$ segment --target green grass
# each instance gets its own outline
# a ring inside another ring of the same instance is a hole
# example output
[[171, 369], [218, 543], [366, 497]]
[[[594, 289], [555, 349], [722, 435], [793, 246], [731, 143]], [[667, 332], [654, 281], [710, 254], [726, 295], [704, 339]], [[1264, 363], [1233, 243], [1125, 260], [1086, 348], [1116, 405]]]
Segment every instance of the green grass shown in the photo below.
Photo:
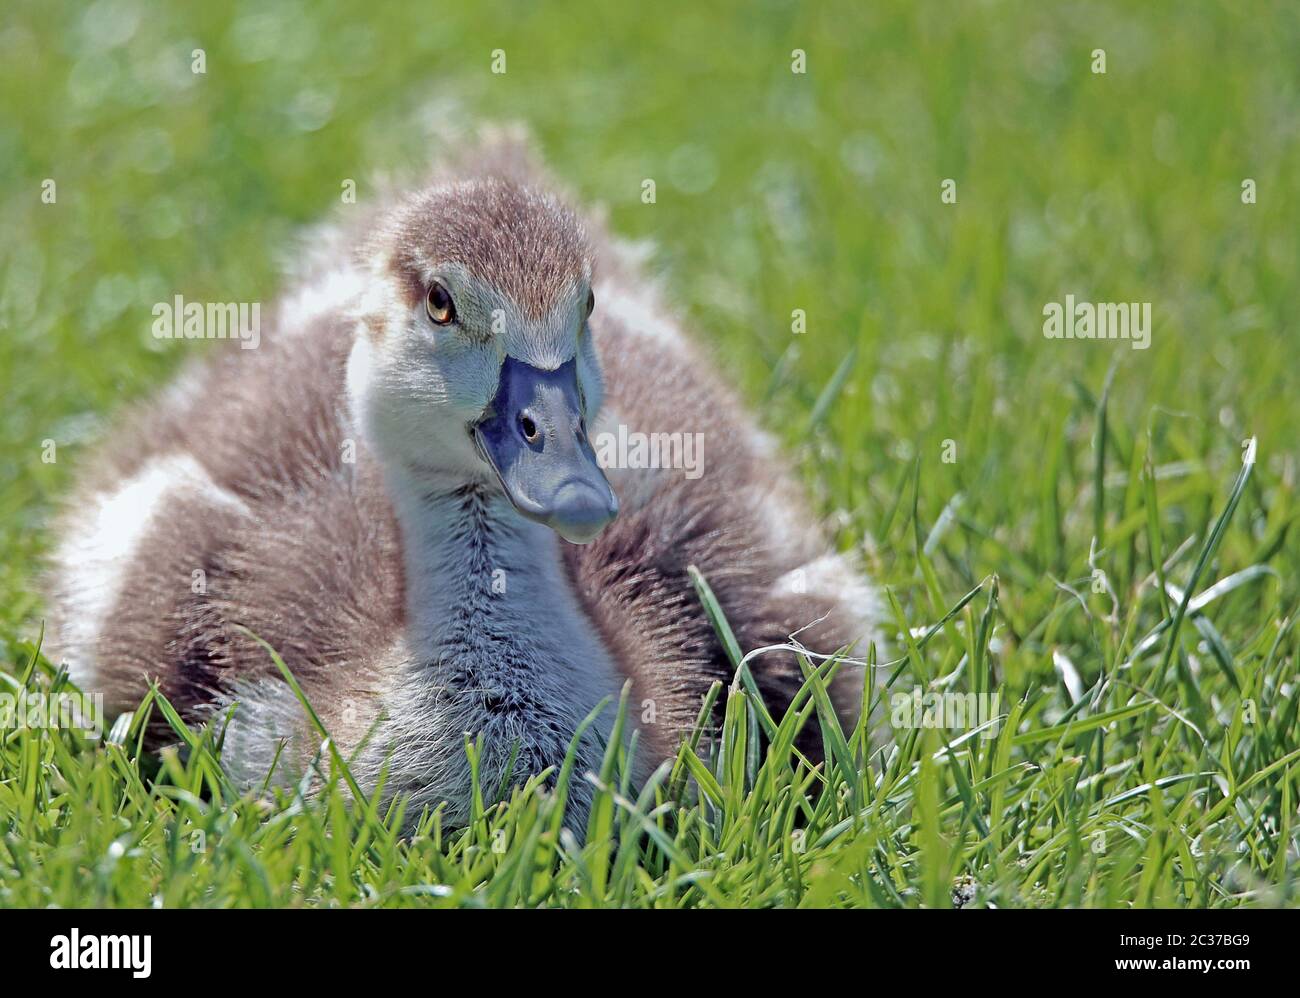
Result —
[[[150, 305], [171, 298], [271, 301], [295, 231], [337, 209], [341, 181], [419, 169], [448, 134], [481, 120], [524, 120], [578, 198], [605, 204], [619, 233], [653, 240], [677, 309], [781, 439], [842, 548], [857, 548], [891, 599], [875, 755], [863, 730], [829, 730], [826, 768], [813, 772], [783, 748], [793, 717], [767, 753], [754, 752], [762, 715], [738, 683], [719, 744], [679, 759], [644, 791], [624, 782], [621, 749], [593, 777], [601, 786], [589, 826], [570, 834], [558, 822], [563, 791], [522, 790], [499, 805], [491, 786], [470, 829], [452, 833], [430, 814], [404, 839], [398, 814], [350, 804], [343, 767], [324, 753], [325, 794], [239, 797], [219, 773], [217, 730], [187, 731], [188, 757], [142, 758], [135, 746], [144, 712], [95, 742], [72, 730], [0, 729], [0, 905], [951, 905], [954, 885], [998, 906], [1296, 905], [1300, 772], [1297, 493], [1300, 378], [1295, 285], [1300, 269], [1300, 12], [1291, 4], [1093, 3], [698, 5], [640, 16], [576, 5], [374, 8], [359, 4], [179, 6], [19, 1], [0, 29], [0, 400], [0, 682], [48, 690], [54, 673], [32, 657], [42, 621], [36, 570], [53, 541], [47, 518], [118, 407], [163, 383], [187, 349], [149, 337]], [[1042, 307], [1069, 294], [1091, 301], [1151, 301], [1152, 347], [1044, 339]], [[993, 739], [947, 729], [892, 729], [889, 693], [923, 689], [997, 694], [1003, 718]], [[789, 72], [791, 49], [808, 51], [808, 74]], [[206, 49], [207, 75], [189, 73], [193, 48]], [[1107, 50], [1107, 74], [1089, 72], [1092, 49]], [[40, 203], [42, 179], [57, 180], [57, 204]], [[818, 710], [820, 675], [810, 681], [804, 712]], [[657, 203], [641, 204], [642, 179], [657, 180]], [[943, 179], [957, 180], [957, 204], [940, 202]], [[495, 48], [509, 57], [505, 76], [488, 71]], [[1258, 203], [1241, 203], [1242, 179], [1256, 180]], [[807, 333], [790, 333], [795, 308], [807, 311]], [[1243, 441], [1255, 437], [1257, 462], [1243, 467]], [[134, 32], [113, 31], [136, 8]]]

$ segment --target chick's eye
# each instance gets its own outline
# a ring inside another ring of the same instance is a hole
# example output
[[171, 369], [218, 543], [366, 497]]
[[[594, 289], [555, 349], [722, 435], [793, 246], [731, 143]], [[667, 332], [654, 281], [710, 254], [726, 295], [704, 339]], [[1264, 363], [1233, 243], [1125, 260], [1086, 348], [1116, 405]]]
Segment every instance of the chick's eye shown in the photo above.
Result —
[[444, 286], [436, 281], [431, 284], [426, 297], [426, 309], [430, 319], [436, 324], [445, 325], [453, 321], [455, 317], [455, 308], [450, 295]]
[[595, 300], [594, 291], [590, 290], [587, 302], [586, 314], [590, 318], [595, 306]]

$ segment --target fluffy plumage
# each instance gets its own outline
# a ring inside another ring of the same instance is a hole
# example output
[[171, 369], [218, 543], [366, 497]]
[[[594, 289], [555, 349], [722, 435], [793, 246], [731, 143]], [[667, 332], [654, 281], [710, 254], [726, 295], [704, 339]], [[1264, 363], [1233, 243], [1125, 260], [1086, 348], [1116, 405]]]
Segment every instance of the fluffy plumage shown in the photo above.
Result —
[[[411, 793], [416, 806], [447, 801], [449, 821], [463, 820], [468, 804], [463, 732], [483, 733], [485, 785], [493, 785], [515, 750], [517, 776], [559, 763], [580, 718], [629, 679], [643, 773], [673, 751], [713, 680], [731, 681], [732, 670], [692, 590], [687, 565], [704, 572], [745, 649], [798, 639], [817, 653], [870, 639], [875, 597], [850, 560], [829, 551], [772, 447], [675, 324], [653, 286], [599, 226], [564, 207], [518, 142], [498, 141], [479, 148], [419, 190], [317, 240], [322, 249], [273, 318], [258, 350], [215, 351], [190, 366], [167, 392], [138, 409], [108, 438], [59, 526], [51, 586], [51, 654], [68, 662], [76, 680], [120, 708], [137, 701], [151, 678], [191, 720], [238, 702], [226, 745], [227, 764], [247, 782], [263, 780], [280, 738], [291, 740], [281, 766], [290, 776], [316, 747], [308, 726], [252, 631], [280, 650], [342, 748], [367, 783], [389, 764], [389, 791]], [[607, 469], [622, 512], [590, 545], [572, 545], [515, 512], [464, 431], [491, 397], [505, 355], [548, 370], [574, 357], [593, 432], [703, 433], [705, 473], [692, 480], [677, 469]], [[780, 714], [800, 683], [793, 656], [774, 651], [751, 666], [773, 710]], [[455, 332], [427, 328], [422, 299], [434, 278], [450, 284], [463, 321]], [[583, 743], [580, 765], [595, 766], [609, 711]], [[847, 672], [834, 693], [850, 714], [858, 691]], [[586, 321], [581, 306], [593, 281], [597, 307]], [[802, 746], [815, 756], [821, 745], [813, 727]]]

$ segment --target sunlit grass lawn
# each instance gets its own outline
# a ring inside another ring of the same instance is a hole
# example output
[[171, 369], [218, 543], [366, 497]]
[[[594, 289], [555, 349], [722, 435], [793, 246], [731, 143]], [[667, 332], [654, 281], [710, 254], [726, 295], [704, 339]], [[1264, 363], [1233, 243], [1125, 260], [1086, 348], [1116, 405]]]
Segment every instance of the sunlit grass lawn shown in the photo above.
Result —
[[[195, 5], [21, 1], [0, 28], [0, 654], [13, 682], [42, 688], [52, 677], [30, 661], [42, 617], [37, 578], [51, 510], [119, 406], [160, 385], [192, 346], [149, 336], [152, 303], [171, 299], [270, 301], [302, 227], [339, 210], [342, 182], [355, 179], [362, 205], [377, 174], [415, 172], [479, 121], [523, 120], [575, 196], [605, 205], [620, 234], [650, 240], [678, 311], [787, 447], [842, 547], [855, 547], [892, 597], [875, 756], [862, 729], [829, 736], [827, 767], [813, 773], [784, 751], [752, 752], [762, 715], [733, 693], [723, 739], [697, 764], [685, 755], [648, 790], [619, 785], [620, 759], [591, 777], [606, 787], [587, 830], [561, 831], [558, 794], [491, 803], [468, 833], [445, 832], [433, 814], [403, 839], [398, 814], [346, 805], [343, 792], [265, 802], [232, 794], [200, 730], [188, 758], [140, 759], [127, 723], [96, 744], [70, 732], [0, 730], [0, 904], [330, 904], [947, 905], [954, 893], [1005, 906], [1295, 904], [1297, 776], [1297, 435], [1300, 431], [1296, 276], [1300, 271], [1300, 13], [1294, 5], [1130, 4], [765, 4], [633, 14], [613, 6]], [[1152, 346], [1044, 339], [1042, 307], [1065, 299], [1152, 302]], [[891, 692], [996, 692], [1004, 718], [995, 737], [891, 726]], [[807, 74], [791, 73], [793, 49], [807, 52]], [[956, 204], [940, 201], [943, 180], [956, 181]], [[656, 180], [656, 203], [641, 202], [643, 180]], [[56, 181], [57, 202], [41, 202], [43, 180]]]

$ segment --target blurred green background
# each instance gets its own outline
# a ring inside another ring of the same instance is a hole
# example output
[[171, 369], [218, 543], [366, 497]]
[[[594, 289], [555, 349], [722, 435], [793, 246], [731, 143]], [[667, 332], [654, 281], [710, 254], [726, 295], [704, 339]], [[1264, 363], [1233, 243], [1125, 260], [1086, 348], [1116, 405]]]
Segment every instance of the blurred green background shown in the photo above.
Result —
[[[1015, 585], [1052, 587], [1048, 575], [1086, 574], [1095, 401], [1112, 360], [1111, 422], [1118, 458], [1114, 521], [1141, 439], [1172, 490], [1166, 516], [1199, 530], [1239, 464], [1242, 438], [1259, 434], [1260, 503], [1294, 495], [1299, 421], [1295, 280], [1300, 262], [1300, 5], [1293, 3], [751, 3], [670, 5], [306, 3], [159, 4], [135, 0], [10, 0], [0, 27], [0, 636], [31, 640], [40, 611], [34, 581], [53, 503], [118, 406], [157, 387], [194, 344], [153, 340], [150, 307], [179, 293], [192, 300], [271, 301], [300, 229], [339, 210], [341, 182], [355, 178], [362, 204], [377, 175], [415, 173], [482, 122], [524, 122], [556, 174], [580, 199], [605, 205], [618, 234], [652, 241], [677, 309], [797, 460], [844, 547], [861, 544], [875, 573], [906, 592], [917, 579], [892, 553], [914, 541], [893, 510], [915, 466], [917, 522], [931, 525], [959, 492], [961, 529], [944, 552], [953, 588], [997, 570], [1010, 580], [1009, 614], [1017, 615]], [[1151, 301], [1153, 346], [1044, 340], [1043, 305], [1071, 294], [1090, 301]], [[1294, 606], [1296, 546], [1282, 527], [1275, 599]], [[1266, 530], [1246, 522], [1239, 548], [1243, 564]], [[657, 204], [640, 202], [642, 179], [656, 179]], [[807, 334], [791, 335], [794, 308], [807, 310]], [[940, 203], [943, 179], [957, 181], [957, 204]], [[1257, 182], [1258, 204], [1241, 203], [1243, 178]], [[792, 49], [806, 50], [807, 74], [791, 73]], [[41, 463], [43, 440], [58, 442], [58, 463]], [[57, 181], [57, 203], [41, 203], [43, 179]], [[1095, 48], [1106, 50], [1106, 75], [1089, 71]], [[492, 50], [506, 51], [507, 73], [491, 73]], [[939, 461], [942, 440], [956, 441], [956, 463]], [[206, 74], [191, 72], [193, 49], [205, 49]]]

